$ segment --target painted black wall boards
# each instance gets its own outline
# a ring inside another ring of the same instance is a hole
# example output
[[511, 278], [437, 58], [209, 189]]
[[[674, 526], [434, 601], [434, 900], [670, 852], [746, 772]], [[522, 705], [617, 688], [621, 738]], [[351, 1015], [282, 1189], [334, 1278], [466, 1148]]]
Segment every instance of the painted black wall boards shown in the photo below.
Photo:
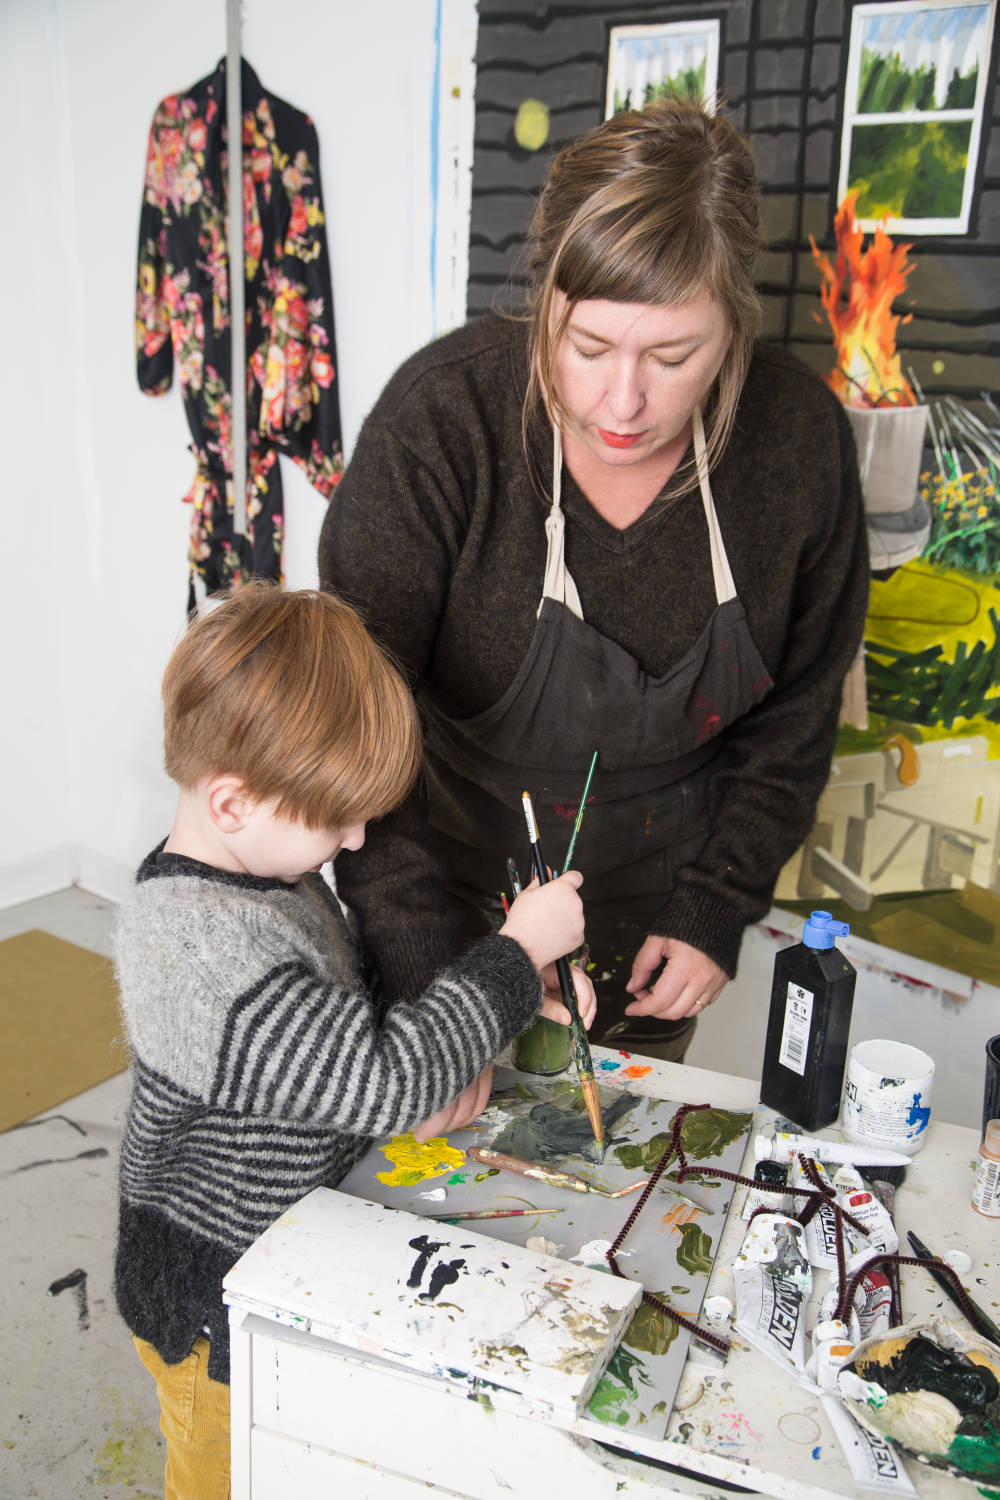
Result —
[[[610, 29], [622, 25], [718, 21], [718, 88], [725, 110], [751, 136], [760, 180], [768, 248], [759, 265], [765, 336], [785, 342], [810, 365], [826, 374], [832, 365], [828, 329], [816, 320], [819, 282], [808, 239], [831, 248], [854, 0], [686, 0], [574, 0], [563, 4], [534, 0], [480, 0], [468, 311], [471, 317], [518, 299], [517, 259], [539, 188], [555, 151], [604, 118]], [[915, 265], [904, 310], [914, 313], [898, 337], [905, 367], [912, 367], [926, 396], [950, 394], [971, 401], [1000, 383], [1000, 90], [995, 25], [980, 135], [971, 165], [973, 192], [967, 233], [894, 236], [912, 242]]]

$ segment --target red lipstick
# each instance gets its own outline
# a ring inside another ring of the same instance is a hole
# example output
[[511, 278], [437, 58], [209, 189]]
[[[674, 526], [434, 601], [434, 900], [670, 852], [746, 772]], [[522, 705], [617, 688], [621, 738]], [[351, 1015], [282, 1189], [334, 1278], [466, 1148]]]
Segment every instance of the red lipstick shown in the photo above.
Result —
[[610, 447], [618, 449], [627, 449], [636, 445], [644, 434], [640, 433], [630, 434], [622, 434], [598, 428], [598, 433], [604, 443]]

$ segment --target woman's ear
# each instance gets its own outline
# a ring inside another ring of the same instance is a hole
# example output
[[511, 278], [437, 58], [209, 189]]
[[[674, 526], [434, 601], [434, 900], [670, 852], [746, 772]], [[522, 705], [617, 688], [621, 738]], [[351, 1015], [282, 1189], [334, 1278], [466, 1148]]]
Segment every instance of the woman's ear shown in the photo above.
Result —
[[224, 834], [238, 833], [243, 829], [256, 806], [256, 802], [248, 793], [242, 780], [235, 775], [224, 773], [211, 777], [206, 784], [205, 799], [211, 820], [217, 829]]

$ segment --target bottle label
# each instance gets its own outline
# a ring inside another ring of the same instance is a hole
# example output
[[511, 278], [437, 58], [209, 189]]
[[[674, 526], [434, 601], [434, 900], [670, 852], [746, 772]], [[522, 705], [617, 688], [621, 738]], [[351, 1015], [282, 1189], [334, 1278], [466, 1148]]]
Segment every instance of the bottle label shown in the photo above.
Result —
[[975, 1182], [972, 1197], [973, 1204], [983, 1214], [994, 1217], [1000, 1217], [1000, 1162], [981, 1156], [978, 1161]]
[[784, 1021], [779, 1056], [779, 1063], [802, 1076], [805, 1074], [814, 997], [813, 993], [789, 981], [787, 988]]

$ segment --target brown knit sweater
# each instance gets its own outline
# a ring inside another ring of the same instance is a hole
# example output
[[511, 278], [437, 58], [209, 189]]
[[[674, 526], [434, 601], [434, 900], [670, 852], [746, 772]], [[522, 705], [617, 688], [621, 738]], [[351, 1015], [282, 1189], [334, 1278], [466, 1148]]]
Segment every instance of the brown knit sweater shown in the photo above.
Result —
[[[866, 533], [852, 438], [843, 412], [823, 381], [778, 346], [761, 345], [754, 356], [729, 444], [710, 476], [719, 522], [750, 632], [775, 684], [762, 703], [724, 733], [726, 752], [711, 791], [711, 833], [699, 860], [681, 871], [651, 929], [695, 945], [733, 974], [744, 927], [766, 913], [778, 873], [808, 831], [829, 767], [835, 737], [841, 684], [861, 639], [868, 592]], [[424, 682], [454, 717], [477, 714], [504, 694], [528, 649], [542, 589], [552, 434], [541, 420], [531, 429], [530, 450], [542, 493], [533, 488], [522, 442], [521, 413], [527, 370], [524, 326], [491, 316], [445, 337], [413, 356], [398, 370], [363, 426], [353, 458], [330, 503], [318, 550], [321, 584], [354, 602], [377, 638], [405, 665], [419, 697]], [[698, 490], [677, 497], [677, 477], [639, 520], [620, 532], [599, 516], [564, 470], [567, 564], [577, 585], [586, 621], [630, 652], [650, 675], [659, 676], [694, 645], [715, 605], [707, 529]], [[426, 784], [398, 811], [370, 829], [365, 848], [337, 859], [337, 883], [378, 962], [388, 994], [417, 993], [465, 935], [428, 840]], [[495, 884], [495, 859], [482, 887]]]

